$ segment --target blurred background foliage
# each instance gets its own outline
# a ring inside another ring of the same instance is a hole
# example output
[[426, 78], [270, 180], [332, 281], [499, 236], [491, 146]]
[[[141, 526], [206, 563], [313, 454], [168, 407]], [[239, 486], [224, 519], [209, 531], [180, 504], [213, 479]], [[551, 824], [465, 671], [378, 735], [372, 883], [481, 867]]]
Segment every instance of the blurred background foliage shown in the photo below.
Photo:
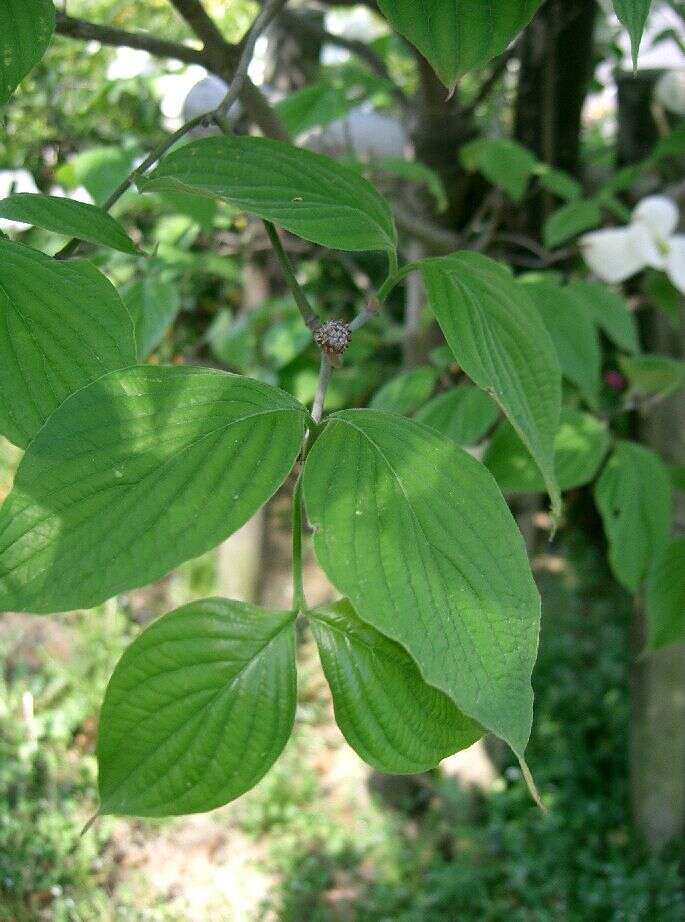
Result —
[[[251, 794], [213, 815], [156, 823], [103, 819], [83, 838], [78, 833], [95, 807], [94, 742], [103, 690], [120, 653], [149, 619], [191, 599], [226, 591], [220, 551], [185, 566], [157, 586], [129, 594], [96, 611], [47, 620], [6, 614], [0, 625], [0, 922], [192, 922], [196, 920], [306, 922], [546, 922], [556, 920], [599, 922], [677, 922], [685, 918], [683, 840], [651, 851], [632, 825], [627, 771], [631, 680], [635, 659], [629, 634], [633, 602], [608, 573], [599, 524], [585, 488], [570, 493], [568, 529], [549, 547], [544, 513], [533, 506], [534, 529], [543, 534], [532, 559], [543, 595], [543, 640], [534, 678], [537, 706], [529, 758], [551, 809], [544, 817], [532, 807], [510, 755], [493, 745], [486, 752], [494, 775], [467, 785], [459, 771], [423, 776], [405, 788], [387, 789], [365, 769], [338, 734], [310, 635], [300, 637], [302, 677], [295, 735], [277, 766]], [[284, 290], [259, 226], [219, 204], [183, 196], [140, 195], [131, 190], [113, 210], [148, 259], [98, 251], [89, 254], [119, 287], [137, 323], [140, 360], [208, 363], [277, 384], [307, 403], [316, 389], [318, 355], [294, 305]], [[607, 201], [622, 220], [636, 197], [682, 179], [683, 125], [669, 115], [664, 131], [672, 146], [628, 174], [618, 171], [615, 69], [626, 65], [627, 49], [617, 24], [601, 11], [595, 24], [590, 85], [580, 132], [580, 170], [567, 170], [509, 142], [516, 118], [518, 61], [512, 59], [483, 97], [483, 74], [468, 75], [460, 88], [460, 105], [470, 110], [473, 128], [445, 170], [397, 155], [389, 122], [376, 123], [374, 142], [389, 141], [383, 155], [367, 163], [355, 139], [342, 152], [389, 194], [407, 193], [445, 227], [455, 218], [454, 174], [482, 199], [494, 188], [509, 227], [533, 212], [541, 188], [558, 214], [536, 251], [516, 252], [515, 267], [555, 280], [547, 257], [582, 231], [600, 223]], [[205, 75], [197, 68], [57, 36], [1, 118], [0, 194], [24, 183], [101, 203], [140, 158], [178, 124], [187, 92]], [[386, 318], [374, 320], [358, 333], [329, 391], [329, 409], [366, 403], [454, 426], [453, 399], [460, 405], [458, 441], [479, 443], [496, 421], [487, 400], [469, 394], [424, 309], [410, 332], [421, 349], [409, 355], [404, 302], [397, 293]], [[397, 113], [398, 92], [412, 98], [426, 78], [408, 47], [381, 28], [364, 37], [386, 66], [393, 83], [338, 50], [299, 85], [279, 86], [266, 54], [260, 66], [282, 119], [296, 136], [327, 126], [334, 143], [337, 120], [364, 107], [386, 119]], [[353, 317], [385, 270], [377, 256], [363, 254], [353, 259], [288, 240], [301, 283], [324, 316]], [[68, 0], [69, 15], [190, 43], [191, 33], [165, 0]], [[267, 547], [258, 578], [261, 601], [288, 605], [287, 512], [278, 497], [267, 512]], [[632, 433], [634, 405], [607, 372], [618, 374], [617, 349], [605, 336], [598, 408], [619, 436]], [[208, 0], [206, 6], [231, 42], [243, 37], [258, 7], [257, 2]], [[651, 272], [629, 295], [678, 317], [678, 294], [664, 275]], [[9, 227], [10, 234], [49, 253], [65, 242], [40, 230]], [[0, 447], [0, 498], [9, 487], [18, 456], [4, 442]], [[652, 51], [682, 49], [682, 31], [651, 35]], [[331, 591], [308, 561], [308, 580], [322, 599]], [[434, 132], [446, 121], [444, 94], [437, 105]], [[579, 409], [577, 391], [569, 386], [569, 414]], [[508, 460], [518, 448], [502, 430]], [[496, 149], [478, 144], [483, 137], [499, 139]], [[493, 255], [512, 256], [491, 239]], [[470, 221], [474, 213], [467, 198], [460, 203]]]

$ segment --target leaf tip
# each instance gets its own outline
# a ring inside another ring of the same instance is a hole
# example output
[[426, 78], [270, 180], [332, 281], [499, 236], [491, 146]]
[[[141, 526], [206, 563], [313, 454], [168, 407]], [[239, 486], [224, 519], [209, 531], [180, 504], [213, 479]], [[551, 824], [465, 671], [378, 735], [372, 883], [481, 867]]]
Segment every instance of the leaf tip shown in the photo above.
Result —
[[537, 806], [544, 815], [549, 812], [542, 799], [530, 769], [524, 757], [516, 753], [518, 759], [522, 774], [531, 797]]

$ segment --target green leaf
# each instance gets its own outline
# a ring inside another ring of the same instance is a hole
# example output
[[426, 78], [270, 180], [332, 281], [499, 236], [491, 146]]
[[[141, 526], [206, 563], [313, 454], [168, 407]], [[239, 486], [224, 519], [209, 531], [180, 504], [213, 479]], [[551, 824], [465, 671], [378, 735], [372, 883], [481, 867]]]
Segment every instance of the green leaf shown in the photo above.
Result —
[[558, 197], [568, 202], [576, 201], [582, 197], [582, 186], [574, 178], [564, 171], [550, 167], [546, 164], [538, 164], [535, 172], [538, 175], [541, 186]]
[[143, 191], [191, 191], [225, 200], [236, 207], [273, 222], [309, 241], [340, 250], [395, 250], [397, 234], [389, 207], [376, 190], [352, 168], [338, 164], [330, 158], [265, 138], [235, 136], [207, 138], [193, 142], [169, 154], [140, 186]]
[[[568, 408], [564, 408], [555, 442], [555, 466], [560, 488], [565, 491], [585, 485], [593, 480], [610, 447], [610, 436], [605, 425], [594, 416]], [[509, 423], [503, 423], [495, 433], [486, 451], [483, 462], [493, 475], [505, 494], [541, 492], [545, 489], [540, 473], [529, 453]]]
[[649, 354], [636, 356], [622, 356], [619, 363], [622, 371], [630, 383], [630, 392], [632, 396], [647, 397], [656, 396], [664, 398], [680, 390], [685, 387], [685, 361], [662, 355]]
[[671, 483], [674, 489], [685, 493], [685, 464], [681, 465], [671, 465], [668, 467]]
[[416, 421], [435, 429], [443, 435], [455, 441], [458, 445], [466, 447], [475, 446], [495, 424], [499, 416], [499, 409], [492, 399], [483, 391], [469, 384], [459, 386], [434, 398], [422, 407], [416, 415]]
[[480, 0], [476, 3], [465, 0], [425, 0], [420, 5], [414, 0], [379, 0], [379, 7], [394, 29], [419, 49], [428, 60], [444, 84], [452, 89], [458, 78], [468, 71], [481, 67], [506, 49], [509, 44], [530, 21], [541, 4], [542, 0]]
[[514, 202], [519, 202], [523, 199], [530, 180], [537, 166], [537, 159], [531, 152], [517, 142], [507, 139], [479, 139], [464, 147], [460, 153], [464, 164], [469, 170], [478, 170], [494, 185], [504, 190]]
[[380, 169], [387, 174], [412, 181], [419, 186], [424, 186], [434, 199], [437, 212], [443, 212], [448, 206], [448, 197], [442, 178], [436, 171], [420, 161], [394, 158], [384, 158], [373, 164], [374, 168]]
[[371, 408], [406, 415], [410, 415], [429, 400], [435, 388], [438, 378], [438, 373], [436, 369], [429, 367], [420, 367], [400, 374], [385, 384], [374, 396], [370, 403]]
[[546, 221], [543, 230], [544, 244], [550, 248], [557, 247], [582, 233], [598, 226], [602, 220], [600, 205], [593, 199], [572, 201], [555, 211]]
[[643, 274], [642, 293], [649, 302], [663, 312], [669, 319], [674, 327], [678, 328], [680, 324], [680, 293], [665, 273], [649, 269]]
[[106, 212], [95, 206], [61, 197], [30, 193], [17, 193], [0, 202], [0, 217], [22, 222], [46, 229], [52, 232], [102, 245], [129, 254], [139, 254], [139, 251], [119, 223]]
[[509, 743], [518, 755], [526, 748], [532, 717], [531, 671], [536, 657], [539, 626], [539, 598], [531, 576], [522, 539], [494, 480], [482, 465], [450, 441], [431, 430], [402, 417], [371, 410], [350, 410], [333, 414], [311, 450], [304, 470], [304, 494], [309, 519], [314, 527], [317, 559], [335, 586], [348, 597], [360, 618], [405, 648], [417, 664], [425, 681], [448, 695], [461, 712]]
[[568, 296], [580, 300], [590, 313], [594, 321], [617, 347], [625, 352], [632, 354], [640, 352], [639, 336], [636, 322], [623, 297], [607, 286], [599, 283], [585, 282], [576, 282], [567, 286], [565, 290]]
[[648, 634], [648, 649], [653, 650], [660, 649], [668, 645], [685, 641], [685, 537], [680, 537], [670, 542], [650, 573], [646, 588], [646, 610]]
[[554, 346], [538, 312], [522, 286], [516, 283], [508, 271], [492, 260], [475, 253], [459, 253], [448, 257], [425, 260], [421, 267], [430, 305], [458, 362], [472, 380], [494, 398], [512, 423], [540, 467], [552, 500], [554, 516], [560, 513], [561, 499], [554, 471], [554, 441], [558, 427], [561, 407], [561, 374]]
[[365, 94], [347, 94], [337, 82], [327, 79], [313, 83], [289, 95], [274, 106], [280, 120], [290, 135], [296, 137], [318, 127], [323, 127], [338, 119], [345, 117], [353, 108], [357, 106]]
[[31, 443], [17, 471], [13, 490], [0, 510], [0, 609], [42, 613], [92, 607], [117, 593], [156, 581], [182, 562], [206, 552], [244, 524], [278, 489], [294, 464], [303, 439], [306, 411], [288, 395], [262, 383], [209, 369], [147, 366], [111, 373], [76, 393], [61, 405]]
[[662, 159], [675, 158], [681, 158], [685, 153], [685, 126], [674, 128], [668, 135], [659, 139], [655, 147], [653, 153], [653, 158], [658, 161]]
[[283, 751], [293, 728], [296, 703], [295, 637], [293, 612], [271, 612], [226, 599], [211, 599], [191, 603], [159, 619], [142, 632], [121, 658], [109, 682], [100, 716], [97, 752], [99, 771], [100, 814], [159, 817], [210, 811], [231, 801], [255, 786]]
[[556, 349], [563, 375], [578, 388], [585, 401], [594, 409], [598, 406], [602, 359], [599, 339], [593, 318], [584, 301], [569, 295], [566, 289], [548, 282], [524, 283], [525, 291], [532, 299], [542, 318]]
[[38, 62], [46, 51], [55, 28], [55, 10], [52, 0], [3, 0], [0, 4], [0, 106], [8, 101], [20, 82]]
[[635, 69], [637, 68], [638, 54], [644, 30], [651, 6], [651, 0], [613, 0], [615, 12], [621, 22], [628, 30], [631, 39], [633, 64]]
[[0, 239], [0, 432], [20, 447], [25, 447], [53, 411], [72, 393], [109, 371], [136, 364], [135, 330], [130, 316], [112, 284], [89, 262], [58, 262], [28, 247]]
[[630, 592], [637, 592], [667, 542], [671, 526], [672, 500], [668, 471], [657, 455], [643, 446], [630, 442], [620, 442], [612, 455], [595, 487], [595, 501], [602, 517], [609, 544], [609, 560], [615, 576]]
[[177, 316], [181, 306], [181, 301], [177, 283], [162, 278], [158, 275], [150, 273], [130, 286], [124, 294], [124, 301], [135, 322], [139, 361], [144, 361], [158, 347]]
[[482, 729], [458, 710], [447, 696], [424, 681], [417, 666], [403, 647], [383, 635], [358, 617], [348, 600], [343, 600], [308, 612], [325, 675], [332, 692], [336, 721], [351, 747], [370, 765], [379, 771], [398, 774], [421, 772], [435, 767], [443, 758], [470, 746], [482, 736]]

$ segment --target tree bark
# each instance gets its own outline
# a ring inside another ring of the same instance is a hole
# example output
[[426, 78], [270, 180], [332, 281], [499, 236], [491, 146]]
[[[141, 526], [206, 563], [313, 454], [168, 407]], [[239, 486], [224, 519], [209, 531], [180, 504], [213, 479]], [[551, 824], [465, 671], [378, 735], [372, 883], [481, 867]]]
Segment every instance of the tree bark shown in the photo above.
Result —
[[[635, 605], [632, 629], [631, 714], [630, 765], [631, 795], [634, 822], [650, 846], [656, 850], [685, 833], [685, 644], [675, 645], [640, 658], [646, 639], [645, 611], [639, 599]], [[656, 71], [635, 75], [624, 74], [619, 79], [619, 123], [617, 160], [622, 166], [640, 160], [649, 152], [658, 134], [649, 108], [657, 75]], [[681, 391], [655, 406], [639, 420], [638, 428], [642, 441], [656, 452], [667, 463], [685, 463], [685, 391]], [[646, 346], [653, 352], [685, 359], [685, 301], [681, 300], [680, 326], [677, 332], [662, 313], [654, 310], [645, 317], [642, 325]], [[676, 531], [685, 532], [685, 503], [681, 494], [676, 509]]]

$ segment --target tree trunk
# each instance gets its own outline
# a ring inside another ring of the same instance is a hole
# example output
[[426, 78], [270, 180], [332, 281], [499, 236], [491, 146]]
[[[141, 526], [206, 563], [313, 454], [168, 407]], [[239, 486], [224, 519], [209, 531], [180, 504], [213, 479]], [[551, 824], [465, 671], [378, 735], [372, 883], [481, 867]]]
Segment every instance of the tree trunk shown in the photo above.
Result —
[[[596, 0], [548, 0], [524, 34], [521, 43], [521, 66], [516, 108], [514, 138], [537, 155], [539, 160], [575, 175], [579, 172], [580, 135], [582, 111], [592, 77], [593, 55], [593, 37], [596, 12]], [[538, 238], [543, 223], [550, 210], [549, 196], [541, 193], [532, 199], [524, 211], [519, 210], [516, 229]]]
[[[635, 606], [632, 630], [632, 651], [635, 657], [631, 675], [631, 729], [630, 752], [631, 796], [635, 824], [651, 847], [657, 849], [685, 832], [685, 644], [675, 645], [640, 659], [646, 637], [644, 609], [639, 600]], [[641, 159], [650, 151], [657, 134], [650, 107], [654, 84], [659, 74], [655, 72], [646, 72], [633, 77], [625, 73], [619, 79], [619, 125], [617, 159], [622, 166]], [[683, 463], [685, 459], [685, 390], [653, 407], [640, 421], [641, 440], [656, 452], [666, 463]], [[675, 332], [670, 322], [662, 313], [654, 311], [644, 320], [643, 331], [648, 349], [658, 353], [685, 359], [685, 303], [681, 300], [680, 332]], [[676, 512], [676, 529], [685, 533], [685, 505], [681, 494]]]

